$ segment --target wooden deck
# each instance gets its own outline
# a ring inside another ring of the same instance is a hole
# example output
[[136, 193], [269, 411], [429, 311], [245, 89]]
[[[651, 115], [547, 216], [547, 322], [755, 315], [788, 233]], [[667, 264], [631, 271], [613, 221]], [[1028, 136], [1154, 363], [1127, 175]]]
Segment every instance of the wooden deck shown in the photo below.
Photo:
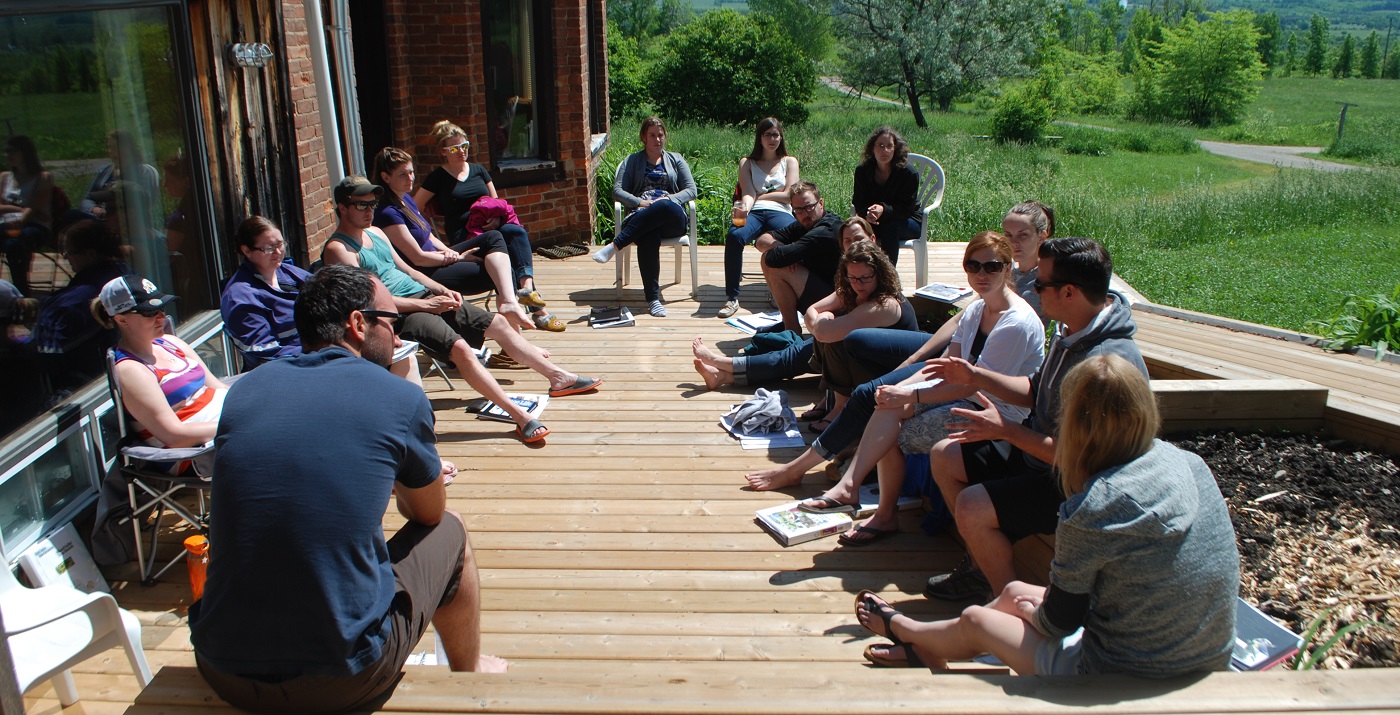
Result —
[[[462, 470], [449, 492], [450, 506], [465, 515], [483, 577], [483, 650], [512, 660], [511, 674], [493, 677], [448, 674], [444, 668], [413, 668], [387, 709], [409, 712], [599, 713], [604, 712], [1066, 712], [1266, 712], [1400, 711], [1400, 671], [1215, 675], [1188, 684], [997, 677], [985, 672], [937, 677], [921, 671], [872, 671], [860, 653], [873, 640], [852, 617], [852, 595], [862, 587], [881, 592], [899, 607], [928, 617], [954, 615], [958, 608], [919, 596], [929, 574], [951, 568], [962, 554], [955, 540], [919, 533], [916, 514], [905, 511], [904, 534], [866, 549], [841, 549], [830, 538], [784, 549], [753, 523], [753, 510], [819, 492], [828, 482], [819, 470], [784, 495], [743, 490], [742, 473], [796, 454], [744, 451], [716, 425], [719, 414], [741, 398], [741, 390], [706, 392], [692, 369], [689, 342], [696, 335], [732, 354], [748, 340], [712, 316], [722, 301], [722, 249], [703, 247], [699, 303], [686, 296], [688, 285], [668, 287], [670, 318], [640, 317], [634, 328], [592, 331], [579, 321], [591, 306], [615, 304], [611, 269], [582, 258], [537, 261], [539, 285], [555, 311], [572, 324], [565, 334], [533, 333], [562, 366], [608, 379], [601, 393], [557, 399], [544, 415], [552, 433], [542, 448], [519, 444], [508, 425], [468, 419], [459, 407], [473, 395], [459, 379], [454, 393], [435, 378], [426, 385], [437, 412], [440, 450]], [[1328, 406], [1400, 425], [1400, 367], [1139, 313], [1139, 343], [1159, 377], [1302, 378], [1331, 388]], [[110, 573], [118, 600], [145, 623], [143, 639], [156, 680], [141, 696], [119, 651], [86, 662], [75, 674], [82, 699], [70, 712], [180, 713], [220, 707], [194, 671], [185, 613], [189, 592], [184, 571], [176, 568], [158, 585], [147, 589]], [[931, 279], [959, 282], [962, 244], [930, 245]], [[496, 371], [508, 390], [543, 391], [544, 380], [530, 371]], [[59, 711], [54, 692], [47, 685], [25, 698], [30, 714]], [[798, 412], [816, 396], [815, 377], [786, 384]], [[749, 280], [742, 301], [747, 310], [768, 310], [763, 286]], [[634, 310], [641, 308], [639, 286], [626, 293]], [[901, 273], [912, 282], [911, 256], [904, 253]], [[385, 527], [395, 529], [402, 520], [390, 509]]]

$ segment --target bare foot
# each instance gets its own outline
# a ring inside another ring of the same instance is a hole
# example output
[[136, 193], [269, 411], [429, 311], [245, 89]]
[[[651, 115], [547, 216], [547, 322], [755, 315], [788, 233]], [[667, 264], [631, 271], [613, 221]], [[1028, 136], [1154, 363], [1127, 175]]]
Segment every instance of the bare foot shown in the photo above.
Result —
[[517, 302], [499, 303], [497, 312], [507, 319], [510, 324], [520, 330], [534, 330], [536, 328], [529, 314]]
[[693, 365], [704, 381], [706, 385], [707, 389], [713, 390], [725, 385], [725, 373], [697, 358], [693, 360]]
[[713, 367], [722, 356], [709, 349], [704, 343], [702, 337], [696, 337], [692, 343], [692, 350], [695, 358], [705, 364]]
[[803, 476], [803, 472], [797, 472], [791, 465], [783, 465], [771, 469], [763, 470], [745, 475], [745, 478], [753, 489], [760, 491], [774, 490], [796, 485], [800, 483]]
[[452, 462], [445, 460], [441, 460], [441, 476], [445, 486], [450, 485], [453, 481], [458, 472], [457, 467]]
[[477, 665], [474, 672], [483, 673], [505, 673], [508, 669], [510, 665], [509, 661], [499, 657], [490, 655], [483, 654], [478, 657]]

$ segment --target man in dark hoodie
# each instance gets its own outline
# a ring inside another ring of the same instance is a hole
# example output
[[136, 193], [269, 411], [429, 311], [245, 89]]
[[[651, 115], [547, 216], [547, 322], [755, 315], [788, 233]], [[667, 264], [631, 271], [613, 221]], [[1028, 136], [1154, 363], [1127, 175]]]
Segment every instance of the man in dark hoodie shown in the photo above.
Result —
[[927, 374], [955, 384], [967, 384], [1009, 403], [1033, 408], [1024, 424], [1006, 423], [984, 394], [976, 395], [987, 409], [952, 411], [966, 420], [958, 430], [931, 450], [932, 472], [970, 553], [953, 572], [931, 577], [925, 595], [946, 600], [989, 599], [1015, 577], [1011, 544], [1027, 535], [1055, 533], [1062, 495], [1051, 471], [1060, 409], [1060, 383], [1071, 368], [1093, 356], [1112, 354], [1122, 357], [1147, 374], [1146, 366], [1133, 339], [1136, 329], [1126, 297], [1109, 289], [1113, 265], [1105, 248], [1093, 239], [1067, 237], [1046, 241], [1039, 247], [1038, 278], [1034, 285], [1045, 317], [1059, 323], [1042, 367], [1031, 377], [1011, 377], [991, 372], [954, 357], [930, 361]]

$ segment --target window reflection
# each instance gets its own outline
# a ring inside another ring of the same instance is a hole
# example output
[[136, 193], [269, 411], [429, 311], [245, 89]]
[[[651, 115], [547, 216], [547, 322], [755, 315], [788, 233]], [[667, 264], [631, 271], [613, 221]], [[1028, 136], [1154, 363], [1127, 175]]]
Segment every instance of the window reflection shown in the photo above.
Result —
[[487, 92], [494, 118], [491, 140], [492, 159], [540, 158], [539, 140], [538, 101], [536, 94], [536, 43], [534, 35], [535, 14], [532, 2], [517, 0], [486, 0], [482, 6], [486, 27], [486, 37], [490, 38], [487, 59]]
[[103, 354], [115, 337], [94, 322], [86, 306], [105, 282], [124, 272], [137, 272], [178, 296], [176, 321], [213, 307], [217, 294], [213, 265], [189, 160], [190, 144], [173, 44], [171, 7], [0, 16], [0, 34], [6, 53], [0, 80], [0, 132], [4, 132], [6, 153], [0, 168], [0, 240], [5, 244], [0, 276], [0, 438], [104, 374]]

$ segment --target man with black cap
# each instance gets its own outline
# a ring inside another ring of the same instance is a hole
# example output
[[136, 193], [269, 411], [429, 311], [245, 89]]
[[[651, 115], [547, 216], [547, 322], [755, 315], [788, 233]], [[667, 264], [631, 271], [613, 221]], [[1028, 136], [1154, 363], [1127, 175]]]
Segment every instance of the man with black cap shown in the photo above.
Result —
[[[396, 311], [406, 315], [401, 335], [420, 343], [430, 354], [450, 359], [470, 386], [508, 412], [517, 425], [516, 434], [525, 443], [542, 440], [550, 431], [508, 398], [499, 384], [478, 360], [470, 348], [480, 348], [485, 338], [495, 339], [509, 356], [549, 378], [549, 396], [558, 397], [596, 390], [603, 380], [579, 376], [554, 365], [539, 348], [527, 341], [504, 314], [493, 314], [463, 301], [461, 294], [446, 288], [406, 263], [394, 250], [381, 230], [372, 226], [375, 206], [384, 189], [367, 181], [363, 176], [351, 175], [334, 188], [335, 209], [339, 223], [321, 255], [327, 265], [343, 264], [362, 267], [378, 276], [393, 297]], [[522, 328], [531, 329], [528, 317], [514, 322]]]

